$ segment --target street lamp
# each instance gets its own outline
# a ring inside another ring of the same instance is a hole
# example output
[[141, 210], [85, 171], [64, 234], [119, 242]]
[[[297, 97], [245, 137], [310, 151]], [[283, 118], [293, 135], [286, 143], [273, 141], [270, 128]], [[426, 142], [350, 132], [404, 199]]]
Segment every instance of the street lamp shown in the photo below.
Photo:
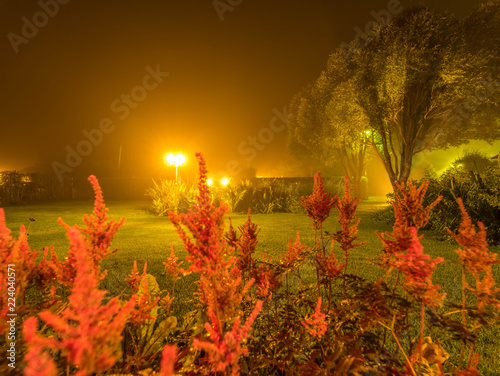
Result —
[[166, 160], [170, 165], [174, 165], [176, 168], [176, 176], [175, 181], [177, 185], [178, 183], [178, 167], [184, 163], [185, 161], [185, 157], [181, 154], [174, 155], [171, 153], [166, 156]]

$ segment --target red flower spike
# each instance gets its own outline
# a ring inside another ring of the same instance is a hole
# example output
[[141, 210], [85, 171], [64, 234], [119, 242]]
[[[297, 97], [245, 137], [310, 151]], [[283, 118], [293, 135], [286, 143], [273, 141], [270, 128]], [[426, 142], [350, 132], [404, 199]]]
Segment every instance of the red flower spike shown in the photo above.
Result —
[[[224, 269], [229, 267], [234, 260], [227, 257], [232, 251], [231, 247], [228, 249], [223, 239], [224, 233], [224, 216], [228, 209], [223, 203], [218, 209], [213, 204], [209, 188], [206, 183], [207, 177], [207, 172], [205, 162], [201, 154], [196, 153], [199, 163], [199, 180], [198, 184], [199, 194], [197, 197], [197, 204], [185, 214], [176, 214], [169, 211], [169, 217], [182, 241], [188, 253], [186, 257], [187, 261], [191, 262], [190, 271], [202, 274], [211, 274], [216, 273], [219, 268]], [[188, 235], [189, 232], [193, 236]]]
[[446, 294], [440, 294], [438, 291], [440, 287], [432, 284], [432, 274], [437, 264], [445, 260], [441, 257], [431, 260], [429, 255], [423, 253], [423, 248], [420, 243], [416, 227], [410, 227], [412, 242], [406, 253], [400, 253], [396, 254], [397, 260], [393, 265], [402, 272], [405, 278], [404, 288], [418, 301], [421, 301], [427, 305], [435, 307], [441, 304]]
[[316, 263], [322, 275], [326, 277], [331, 278], [338, 276], [345, 267], [345, 263], [339, 264], [335, 256], [333, 248], [334, 246], [334, 242], [332, 239], [330, 252], [329, 257], [317, 254], [316, 259]]
[[[247, 220], [244, 225], [239, 227], [239, 230], [241, 234], [237, 241], [235, 242], [236, 248], [238, 251], [238, 258], [236, 261], [236, 266], [245, 274], [249, 273], [253, 268], [254, 262], [252, 256], [255, 250], [256, 246], [258, 242], [257, 237], [260, 231], [257, 224], [253, 223], [251, 220], [251, 210], [249, 207]], [[225, 239], [228, 239], [227, 235]]]
[[306, 259], [307, 255], [310, 250], [308, 247], [301, 245], [299, 235], [299, 231], [297, 231], [297, 235], [295, 243], [293, 245], [290, 238], [287, 247], [287, 251], [284, 255], [280, 255], [281, 261], [282, 266], [286, 268], [292, 268], [300, 266], [302, 262]]
[[343, 282], [343, 295], [345, 298], [346, 292], [346, 278], [348, 261], [351, 249], [353, 249], [366, 243], [366, 242], [355, 244], [354, 242], [357, 238], [357, 228], [361, 219], [356, 219], [356, 210], [361, 200], [356, 197], [352, 198], [351, 199], [348, 178], [345, 176], [345, 192], [343, 198], [336, 201], [336, 206], [339, 212], [338, 223], [340, 223], [342, 228], [341, 230], [336, 232], [332, 237], [339, 243], [340, 247], [344, 253], [344, 257], [345, 261], [344, 265]]
[[36, 329], [38, 320], [34, 317], [31, 317], [25, 321], [23, 325], [23, 333], [25, 342], [28, 346], [28, 350], [24, 358], [24, 360], [27, 364], [23, 371], [24, 376], [58, 376], [58, 371], [55, 362], [49, 355], [50, 341], [43, 337], [36, 335]]
[[[88, 216], [84, 214], [83, 220], [85, 227], [76, 226], [79, 231], [86, 236], [86, 244], [94, 264], [95, 271], [100, 279], [104, 278], [105, 273], [100, 274], [100, 265], [102, 260], [117, 252], [118, 249], [110, 250], [111, 243], [115, 234], [125, 221], [125, 217], [116, 223], [114, 219], [108, 220], [107, 216], [108, 208], [105, 207], [102, 191], [95, 176], [91, 175], [88, 179], [92, 184], [95, 194], [95, 198], [93, 215]], [[62, 282], [67, 285], [71, 286], [75, 273], [75, 256], [71, 249], [64, 265], [63, 277]], [[58, 222], [67, 230], [72, 228], [59, 217]]]
[[478, 276], [482, 272], [490, 270], [492, 265], [500, 262], [500, 261], [496, 260], [497, 254], [488, 252], [488, 245], [486, 239], [486, 232], [482, 223], [478, 222], [479, 231], [477, 233], [473, 224], [465, 208], [460, 197], [457, 201], [460, 207], [462, 214], [462, 222], [460, 226], [458, 235], [455, 234], [448, 229], [448, 233], [465, 249], [456, 251], [461, 261], [465, 263], [467, 268], [474, 276]]
[[8, 245], [10, 245], [12, 238], [10, 235], [11, 231], [7, 228], [5, 218], [5, 214], [4, 210], [0, 207], [0, 250], [2, 250], [2, 258], [3, 260], [4, 256], [3, 252], [7, 250], [8, 249]]
[[[135, 259], [133, 268], [131, 272], [125, 280], [127, 283], [132, 289], [135, 293], [138, 290], [140, 281], [145, 274], [145, 269], [143, 274], [144, 275], [140, 275], [138, 271], [137, 265], [137, 261]], [[145, 268], [146, 268], [146, 262], [145, 264]]]
[[229, 246], [235, 248], [237, 247], [237, 245], [239, 238], [237, 232], [233, 227], [231, 218], [229, 218], [229, 228], [224, 237], [227, 241]]
[[395, 182], [399, 192], [394, 191], [398, 210], [400, 214], [405, 220], [408, 226], [413, 226], [417, 228], [417, 230], [425, 226], [429, 220], [429, 213], [441, 200], [443, 196], [440, 196], [432, 203], [427, 207], [423, 209], [423, 201], [428, 188], [429, 183], [428, 181], [424, 182], [418, 187], [414, 186], [410, 179], [408, 182], [408, 191], [405, 187], [403, 183]]
[[[132, 309], [136, 298], [134, 296], [122, 307], [117, 298], [113, 298], [104, 306], [100, 305], [106, 292], [97, 289], [98, 282], [96, 277], [92, 260], [88, 253], [86, 241], [76, 228], [68, 230], [68, 235], [75, 257], [76, 274], [71, 294], [69, 298], [69, 305], [61, 314], [57, 315], [49, 311], [40, 312], [39, 317], [52, 328], [54, 334], [47, 338], [39, 336], [34, 332], [33, 326], [28, 326], [27, 330], [32, 339], [28, 349], [28, 354], [32, 351], [40, 352], [48, 348], [59, 351], [69, 364], [80, 369], [74, 376], [82, 376], [111, 369], [116, 362], [118, 349], [125, 322]], [[36, 357], [28, 358], [27, 367], [38, 368]], [[100, 351], [94, 351], [98, 347]]]
[[314, 186], [312, 195], [301, 198], [300, 203], [306, 210], [307, 214], [313, 221], [313, 229], [320, 229], [322, 223], [329, 217], [331, 209], [338, 201], [338, 197], [331, 198], [331, 193], [325, 193], [320, 171], [314, 177]]
[[310, 318], [304, 321], [301, 321], [301, 323], [310, 334], [314, 337], [319, 339], [323, 337], [326, 332], [328, 325], [326, 321], [325, 322], [326, 315], [321, 312], [321, 297], [319, 297], [317, 305], [315, 311]]
[[146, 278], [142, 278], [145, 276], [145, 272], [141, 277], [142, 281], [142, 296], [135, 298], [135, 307], [130, 313], [129, 321], [132, 326], [138, 327], [144, 324], [148, 320], [156, 320], [156, 318], [150, 316], [151, 312], [156, 305], [160, 299], [160, 297], [152, 298], [148, 286]]
[[174, 367], [177, 360], [177, 350], [176, 346], [170, 345], [166, 345], [162, 351], [161, 370], [158, 376], [173, 376], [175, 375], [174, 371]]
[[219, 334], [220, 328], [213, 312], [209, 311], [209, 316], [213, 324], [206, 323], [205, 327], [209, 335], [210, 341], [202, 341], [196, 338], [193, 341], [194, 348], [206, 351], [208, 355], [211, 372], [225, 372], [230, 375], [239, 375], [239, 360], [240, 356], [248, 354], [248, 350], [242, 346], [243, 342], [248, 336], [254, 321], [262, 308], [262, 301], [257, 301], [256, 305], [254, 309], [244, 325], [241, 327], [239, 317], [236, 318], [232, 327], [231, 331], [227, 332], [222, 336]]
[[[357, 207], [361, 201], [358, 197], [351, 198], [348, 178], [345, 176], [345, 192], [343, 198], [337, 200], [335, 204], [339, 212], [338, 223], [342, 225], [342, 229], [333, 235], [334, 239], [339, 242], [341, 248], [346, 254], [347, 258], [350, 249], [363, 245], [365, 242], [357, 244], [352, 244], [357, 238], [356, 234], [360, 219], [356, 219], [356, 213]], [[356, 220], [353, 224], [352, 222]]]
[[[225, 371], [226, 374], [237, 375], [239, 367], [238, 360], [240, 355], [247, 352], [242, 346], [242, 341], [247, 337], [251, 324], [260, 310], [263, 303], [257, 302], [253, 313], [245, 326], [240, 327], [239, 317], [235, 317], [240, 310], [238, 309], [244, 298], [249, 292], [254, 280], [250, 279], [244, 286], [242, 282], [242, 274], [235, 264], [237, 257], [233, 256], [234, 247], [228, 247], [224, 237], [224, 217], [228, 208], [223, 204], [218, 207], [214, 205], [209, 188], [206, 183], [207, 173], [205, 162], [202, 155], [198, 153], [197, 158], [199, 162], [199, 175], [197, 203], [185, 214], [177, 214], [170, 212], [169, 217], [172, 222], [188, 253], [185, 259], [191, 263], [188, 271], [200, 274], [198, 289], [199, 300], [205, 307], [210, 321], [205, 324], [205, 328], [208, 334], [208, 341], [203, 341], [198, 338], [193, 339], [193, 347], [203, 349], [207, 352], [208, 366], [213, 372]], [[239, 238], [239, 243], [244, 245], [246, 252], [251, 252], [256, 242], [250, 234], [242, 244]], [[237, 239], [233, 233], [228, 241]], [[232, 331], [226, 331], [232, 321]]]
[[466, 282], [466, 287], [475, 294], [478, 299], [478, 307], [480, 311], [486, 305], [495, 305], [500, 311], [500, 302], [497, 297], [500, 289], [492, 288], [495, 284], [491, 267], [495, 264], [499, 263], [496, 253], [489, 252], [486, 237], [486, 232], [482, 223], [478, 222], [478, 229], [477, 233], [461, 199], [459, 197], [457, 201], [462, 214], [462, 221], [458, 231], [458, 236], [448, 229], [447, 231], [463, 248], [455, 251], [459, 256], [461, 262], [474, 277], [476, 286], [473, 288]]
[[343, 250], [347, 248], [352, 248], [361, 244], [352, 245], [352, 243], [357, 237], [353, 236], [357, 231], [357, 227], [360, 220], [359, 218], [355, 223], [351, 225], [352, 222], [356, 220], [356, 214], [357, 206], [360, 204], [361, 200], [356, 197], [352, 198], [351, 199], [348, 178], [345, 176], [345, 192], [343, 198], [336, 201], [336, 206], [339, 212], [338, 223], [342, 225], [342, 231], [341, 229], [342, 236], [336, 238]]
[[[8, 265], [14, 263], [16, 275], [15, 293], [19, 300], [24, 295], [27, 288], [34, 283], [39, 281], [47, 284], [38, 287], [44, 288], [51, 284], [38, 272], [36, 261], [39, 254], [38, 251], [31, 250], [26, 240], [27, 239], [25, 227], [21, 225], [17, 240], [10, 235], [10, 230], [6, 227], [4, 210], [0, 208], [0, 263], [3, 267], [0, 270], [0, 277], [3, 281], [7, 281]], [[8, 301], [8, 283], [0, 283], [0, 335], [4, 334], [9, 328], [7, 323]], [[57, 273], [57, 264], [54, 264], [54, 272]], [[30, 309], [25, 305], [21, 309]]]
[[182, 266], [183, 262], [177, 262], [178, 259], [174, 252], [173, 245], [171, 245], [171, 251], [170, 255], [167, 259], [167, 261], [163, 263], [166, 269], [166, 273], [171, 276], [174, 281], [176, 281], [179, 277], [179, 275], [183, 274], [183, 270], [181, 268], [181, 264]]
[[[32, 277], [31, 283], [35, 285], [38, 290], [45, 291], [49, 287], [54, 289], [59, 282], [59, 280], [62, 276], [62, 262], [58, 261], [52, 245], [50, 247], [50, 258], [46, 259], [49, 253], [49, 248], [45, 246], [43, 257], [40, 262], [36, 268]], [[52, 294], [52, 298], [54, 298], [54, 294]], [[55, 303], [54, 299], [51, 303]]]
[[382, 234], [376, 232], [377, 236], [381, 239], [384, 248], [383, 254], [377, 257], [378, 261], [371, 261], [375, 264], [386, 270], [387, 276], [388, 277], [396, 260], [396, 254], [406, 251], [411, 245], [412, 241], [410, 226], [414, 226], [417, 230], [428, 223], [430, 211], [440, 202], [443, 196], [440, 196], [432, 203], [428, 207], [423, 208], [423, 200], [428, 187], [428, 182], [424, 182], [418, 187], [414, 186], [410, 180], [408, 183], [408, 189], [405, 188], [404, 184], [397, 183], [394, 192], [396, 199], [392, 202], [395, 218], [395, 222], [392, 233], [387, 232]]
[[266, 262], [266, 256], [264, 252], [262, 263], [259, 264], [259, 266], [253, 269], [253, 274], [256, 281], [257, 290], [257, 294], [262, 298], [267, 300], [271, 299], [273, 292], [280, 286], [280, 282], [277, 278], [276, 273], [272, 265], [272, 259], [270, 255]]

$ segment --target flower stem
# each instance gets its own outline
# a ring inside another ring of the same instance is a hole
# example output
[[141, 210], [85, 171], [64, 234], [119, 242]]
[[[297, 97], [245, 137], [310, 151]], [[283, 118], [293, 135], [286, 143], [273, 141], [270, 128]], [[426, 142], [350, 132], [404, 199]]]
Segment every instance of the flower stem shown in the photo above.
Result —
[[[466, 327], [466, 320], [465, 301], [465, 293], [466, 275], [466, 271], [465, 262], [462, 262], [462, 322], [464, 326], [465, 329]], [[458, 365], [460, 367], [462, 366], [463, 358], [465, 353], [466, 341], [464, 338], [461, 348], [459, 356]]]
[[393, 328], [395, 320], [395, 316], [394, 314], [393, 321], [391, 327], [389, 327], [381, 323], [382, 327], [383, 326], [390, 331], [392, 335], [396, 342], [398, 349], [402, 352], [411, 371], [413, 376], [417, 376], [417, 375], [407, 355], [401, 345], [395, 333], [394, 332]]
[[420, 334], [418, 347], [419, 355], [419, 364], [421, 364], [422, 360], [422, 351], [423, 339], [423, 335], [425, 323], [425, 303], [422, 303], [421, 312], [420, 330]]

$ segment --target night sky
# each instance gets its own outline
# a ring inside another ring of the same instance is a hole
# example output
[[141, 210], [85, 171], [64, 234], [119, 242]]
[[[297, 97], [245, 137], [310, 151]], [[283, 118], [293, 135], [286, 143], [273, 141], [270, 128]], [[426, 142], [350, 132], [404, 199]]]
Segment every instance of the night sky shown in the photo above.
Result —
[[[70, 160], [76, 169], [113, 174], [117, 168], [120, 145], [122, 150], [121, 168], [133, 174], [154, 176], [166, 168], [163, 158], [167, 152], [183, 152], [188, 156], [187, 172], [195, 168], [194, 153], [199, 151], [204, 154], [212, 171], [224, 171], [241, 167], [254, 167], [258, 175], [293, 175], [304, 173], [293, 164], [286, 152], [286, 131], [280, 118], [295, 93], [309, 82], [317, 78], [326, 65], [328, 55], [343, 42], [354, 40], [356, 26], [362, 29], [374, 17], [370, 12], [388, 9], [388, 1], [372, 0], [302, 0], [298, 1], [224, 0], [217, 2], [227, 7], [223, 14], [217, 13], [212, 0], [136, 0], [132, 1], [104, 0], [44, 0], [38, 1], [10, 0], [0, 2], [1, 31], [2, 35], [0, 69], [2, 86], [0, 102], [1, 129], [0, 138], [0, 170], [44, 168], [51, 172], [53, 161], [67, 166], [68, 149], [76, 150], [80, 144], [81, 160]], [[440, 10], [447, 9], [462, 17], [481, 1], [447, 0], [428, 4]], [[266, 143], [251, 147], [249, 138], [258, 137], [259, 133]], [[400, 7], [410, 7], [415, 1], [400, 1]]]

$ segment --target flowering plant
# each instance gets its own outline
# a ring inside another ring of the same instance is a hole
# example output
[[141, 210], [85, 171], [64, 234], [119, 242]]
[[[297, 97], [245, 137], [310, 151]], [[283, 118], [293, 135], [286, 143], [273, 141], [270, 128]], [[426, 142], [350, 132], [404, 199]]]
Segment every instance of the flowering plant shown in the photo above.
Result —
[[[83, 219], [86, 227], [75, 226], [85, 237], [85, 241], [89, 251], [89, 256], [93, 262], [95, 273], [101, 281], [105, 276], [107, 272], [100, 273], [100, 265], [102, 260], [115, 253], [117, 249], [110, 250], [111, 243], [115, 234], [125, 221], [125, 217], [116, 223], [114, 219], [108, 220], [107, 213], [109, 209], [105, 206], [102, 191], [95, 176], [91, 175], [88, 179], [92, 184], [95, 194], [95, 200], [94, 204], [93, 215], [88, 216], [84, 214]], [[62, 283], [71, 286], [76, 273], [76, 259], [75, 250], [71, 249], [62, 266]], [[57, 220], [68, 232], [71, 227], [60, 218]]]
[[[89, 261], [89, 253], [83, 237], [75, 227], [68, 231], [70, 243], [75, 255], [76, 273], [71, 295], [69, 299], [69, 306], [58, 315], [48, 311], [39, 312], [40, 317], [55, 333], [49, 337], [36, 333], [37, 321], [36, 317], [31, 317], [26, 321], [24, 329], [25, 340], [29, 348], [26, 358], [27, 364], [24, 371], [26, 376], [37, 376], [41, 375], [55, 376], [55, 363], [48, 354], [47, 350], [58, 351], [66, 360], [66, 364], [77, 369], [76, 376], [83, 376], [110, 369], [115, 363], [117, 359], [118, 349], [125, 323], [133, 307], [135, 297], [121, 307], [117, 297], [109, 301], [107, 305], [102, 305], [102, 300], [106, 292], [97, 289], [97, 279], [93, 266]], [[43, 354], [39, 359], [37, 354]], [[94, 351], [97, 347], [101, 351]]]
[[313, 228], [316, 230], [320, 229], [324, 221], [329, 217], [331, 209], [338, 201], [338, 197], [331, 198], [331, 194], [325, 192], [320, 172], [318, 172], [314, 177], [314, 184], [313, 195], [301, 198], [300, 203], [306, 210], [307, 214], [313, 221]]
[[[38, 305], [22, 300], [18, 312], [23, 323], [22, 370], [25, 375], [53, 376], [63, 373], [81, 376], [116, 371], [142, 373], [149, 367], [163, 375], [249, 375], [253, 374], [362, 375], [479, 375], [477, 342], [482, 327], [500, 322], [500, 289], [496, 286], [492, 267], [498, 262], [496, 254], [488, 250], [484, 226], [480, 223], [475, 227], [459, 199], [463, 222], [457, 234], [451, 234], [462, 247], [457, 252], [462, 270], [462, 306], [450, 304], [432, 278], [443, 258], [425, 255], [419, 231], [427, 222], [430, 211], [437, 201], [426, 208], [422, 205], [426, 186], [400, 185], [393, 205], [396, 219], [391, 233], [378, 234], [384, 249], [375, 261], [387, 274], [373, 283], [361, 276], [348, 273], [347, 266], [353, 249], [363, 246], [357, 240], [359, 220], [356, 216], [359, 200], [351, 197], [347, 178], [343, 198], [333, 197], [323, 191], [321, 176], [316, 175], [313, 195], [303, 199], [315, 233], [314, 245], [307, 246], [298, 232], [275, 261], [264, 253], [261, 259], [256, 259], [259, 229], [249, 213], [245, 223], [236, 230], [231, 225], [225, 233], [226, 206], [215, 204], [206, 182], [207, 170], [203, 157], [197, 154], [200, 172], [196, 204], [185, 214], [169, 213], [171, 220], [187, 252], [185, 270], [172, 246], [163, 263], [173, 289], [160, 291], [156, 278], [147, 272], [147, 263], [139, 270], [136, 261], [126, 281], [131, 291], [131, 296], [107, 297], [98, 285], [107, 271], [100, 270], [102, 260], [112, 254], [111, 241], [122, 222], [108, 221], [101, 190], [94, 178], [90, 178], [96, 193], [94, 216], [85, 217], [85, 227], [67, 227], [70, 243], [69, 257], [58, 261], [52, 248], [45, 248], [43, 256], [28, 247], [26, 230], [22, 227], [18, 239], [12, 238], [0, 209], [0, 255], [3, 265], [14, 262], [24, 274], [15, 289], [21, 298], [34, 286], [43, 293]], [[175, 282], [188, 274], [194, 279], [198, 289], [190, 303], [195, 302], [193, 311], [185, 314], [181, 325], [171, 313], [172, 302], [183, 298]], [[329, 234], [322, 229], [334, 206], [338, 212], [338, 225]], [[0, 327], [3, 342], [8, 329], [6, 304], [3, 294]], [[456, 338], [462, 342], [462, 350], [448, 359], [449, 342]], [[467, 303], [466, 293], [477, 302], [476, 308]], [[338, 263], [338, 252], [344, 253], [344, 263]], [[332, 240], [329, 251], [325, 247], [327, 236]], [[397, 270], [396, 278], [390, 276], [390, 270]], [[67, 296], [60, 293], [66, 289], [71, 293]], [[0, 364], [0, 371], [11, 371]], [[459, 313], [463, 322], [454, 319]], [[432, 356], [438, 350], [442, 356]], [[420, 326], [411, 325], [419, 320]]]
[[[188, 253], [186, 260], [190, 262], [189, 271], [200, 275], [199, 285], [199, 295], [210, 321], [204, 324], [207, 334], [205, 339], [193, 338], [193, 345], [195, 349], [206, 351], [208, 368], [213, 372], [223, 372], [227, 374], [236, 375], [239, 369], [239, 357], [246, 353], [246, 349], [242, 346], [242, 342], [247, 336], [252, 324], [262, 307], [262, 301], [257, 301], [244, 326], [240, 328], [240, 319], [236, 315], [238, 308], [255, 280], [251, 279], [244, 285], [236, 263], [237, 257], [233, 255], [234, 248], [228, 247], [224, 237], [224, 215], [228, 209], [223, 203], [217, 208], [213, 202], [207, 182], [207, 171], [204, 159], [201, 154], [197, 154], [199, 165], [199, 175], [197, 204], [185, 214], [177, 214], [170, 211], [169, 216]], [[250, 253], [253, 245], [250, 235], [244, 236], [240, 246], [245, 249], [246, 253]], [[251, 226], [247, 225], [247, 235]]]

